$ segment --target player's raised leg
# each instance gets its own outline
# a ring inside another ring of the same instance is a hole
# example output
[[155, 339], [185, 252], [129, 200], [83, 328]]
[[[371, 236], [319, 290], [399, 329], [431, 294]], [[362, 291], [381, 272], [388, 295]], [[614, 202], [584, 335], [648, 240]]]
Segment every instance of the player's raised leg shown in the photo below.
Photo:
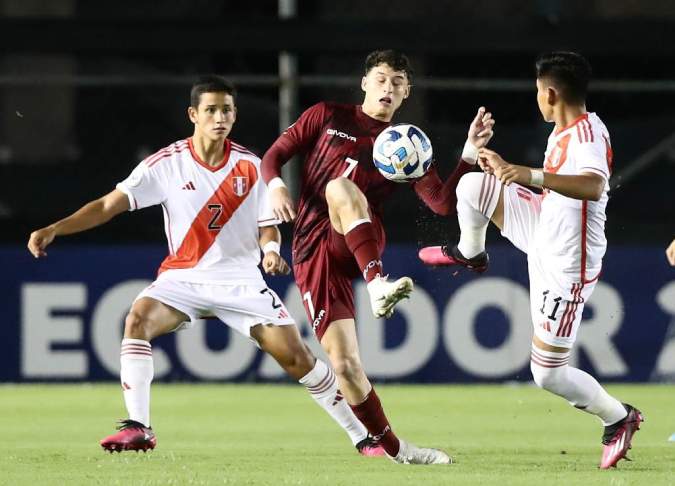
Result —
[[361, 362], [354, 319], [341, 319], [330, 323], [321, 339], [321, 344], [328, 355], [332, 365], [336, 372], [340, 388], [343, 392], [355, 415], [366, 427], [375, 440], [379, 441], [389, 457], [396, 462], [406, 464], [447, 464], [451, 462], [449, 457], [445, 452], [435, 449], [419, 448], [401, 440], [395, 435], [385, 414], [377, 394], [366, 376]]
[[187, 315], [169, 306], [149, 297], [142, 297], [135, 302], [126, 318], [124, 336], [121, 347], [120, 367], [120, 378], [129, 419], [120, 420], [119, 431], [101, 440], [100, 445], [108, 451], [143, 450], [153, 449], [156, 445], [156, 438], [150, 424], [150, 387], [154, 373], [153, 366], [151, 340], [174, 330], [183, 322], [190, 319]]
[[491, 220], [501, 229], [503, 224], [503, 197], [501, 184], [494, 175], [485, 173], [470, 173], [464, 175], [460, 180], [456, 188], [457, 202], [457, 215], [461, 233], [459, 243], [453, 246], [435, 246], [422, 248], [419, 253], [420, 259], [425, 263], [431, 265], [460, 265], [476, 272], [481, 273], [488, 269], [489, 258], [485, 248], [485, 241], [487, 226]]
[[348, 405], [339, 389], [335, 374], [332, 369], [319, 359], [315, 358], [311, 352], [303, 342], [296, 326], [290, 325], [285, 326], [265, 325], [260, 324], [251, 328], [251, 335], [258, 343], [263, 350], [272, 356], [289, 375], [305, 386], [315, 402], [327, 412], [345, 431], [349, 436], [353, 444], [361, 454], [368, 456], [380, 456], [384, 454], [384, 450], [369, 438], [367, 429], [356, 417]]
[[380, 246], [378, 242], [379, 237], [370, 217], [367, 199], [355, 183], [344, 177], [340, 177], [330, 181], [327, 185], [325, 194], [328, 205], [331, 224], [335, 231], [344, 236], [346, 245], [352, 253], [366, 282], [370, 297], [373, 314], [377, 317], [390, 317], [396, 304], [401, 300], [408, 297], [413, 289], [413, 281], [408, 277], [402, 277], [390, 283], [383, 273], [383, 266], [380, 256]]

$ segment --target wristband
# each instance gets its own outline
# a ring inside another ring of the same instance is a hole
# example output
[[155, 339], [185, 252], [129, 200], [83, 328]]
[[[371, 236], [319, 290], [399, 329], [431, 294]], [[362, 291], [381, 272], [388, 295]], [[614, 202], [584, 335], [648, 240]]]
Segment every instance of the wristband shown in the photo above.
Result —
[[286, 188], [287, 187], [283, 180], [279, 177], [274, 177], [276, 178], [271, 179], [267, 185], [268, 185], [268, 190], [273, 190], [282, 187]]
[[280, 244], [276, 241], [268, 241], [262, 248], [263, 255], [269, 252], [273, 252], [279, 254], [280, 254]]
[[461, 156], [462, 160], [470, 164], [474, 164], [475, 165], [478, 159], [478, 148], [473, 145], [468, 139], [464, 146]]
[[543, 187], [544, 183], [544, 175], [543, 171], [531, 169], [530, 172], [531, 172], [530, 185], [531, 186], [539, 187]]

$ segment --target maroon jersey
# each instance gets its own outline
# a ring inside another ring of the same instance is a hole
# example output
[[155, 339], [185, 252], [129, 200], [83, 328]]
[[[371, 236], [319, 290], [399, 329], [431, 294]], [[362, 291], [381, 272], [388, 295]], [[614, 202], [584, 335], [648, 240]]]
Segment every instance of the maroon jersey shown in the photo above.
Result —
[[[293, 263], [305, 261], [313, 251], [318, 240], [325, 237], [330, 226], [328, 207], [325, 197], [325, 189], [328, 182], [338, 177], [346, 177], [355, 183], [366, 197], [373, 216], [381, 219], [383, 202], [401, 185], [385, 179], [374, 166], [372, 155], [374, 139], [389, 123], [379, 121], [363, 113], [361, 105], [342, 104], [323, 102], [308, 108], [296, 122], [283, 133], [263, 157], [262, 168], [263, 176], [266, 182], [280, 175], [280, 166], [297, 153], [305, 155], [302, 169], [301, 190], [293, 239]], [[433, 170], [413, 184], [418, 195], [434, 210], [447, 215], [451, 203], [454, 210], [454, 186], [448, 187], [439, 181], [437, 171]], [[473, 167], [468, 164], [460, 164], [463, 168], [457, 179]]]

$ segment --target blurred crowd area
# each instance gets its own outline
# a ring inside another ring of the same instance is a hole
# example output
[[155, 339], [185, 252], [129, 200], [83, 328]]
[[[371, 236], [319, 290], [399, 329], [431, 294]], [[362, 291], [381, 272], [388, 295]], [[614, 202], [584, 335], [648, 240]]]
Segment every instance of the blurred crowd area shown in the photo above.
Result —
[[[538, 54], [551, 49], [575, 49], [588, 56], [597, 79], [591, 86], [587, 109], [598, 113], [610, 129], [614, 154], [614, 177], [607, 226], [610, 243], [665, 244], [673, 235], [675, 156], [675, 1], [552, 0], [466, 1], [264, 1], [250, 2], [203, 0], [157, 2], [148, 0], [105, 2], [65, 0], [0, 0], [0, 28], [9, 34], [0, 49], [0, 170], [4, 190], [0, 192], [0, 243], [23, 243], [30, 231], [77, 209], [81, 204], [113, 189], [144, 157], [193, 132], [186, 115], [190, 82], [200, 73], [219, 73], [238, 82], [238, 118], [231, 138], [261, 155], [280, 132], [280, 51], [292, 56], [296, 74], [296, 97], [289, 114], [291, 122], [302, 110], [321, 100], [359, 103], [363, 58], [372, 49], [394, 47], [408, 53], [416, 70], [413, 91], [394, 121], [418, 124], [432, 139], [437, 165], [444, 174], [453, 168], [478, 105], [493, 111], [497, 124], [491, 146], [508, 161], [540, 166], [551, 126], [543, 122], [536, 107], [533, 64]], [[389, 241], [430, 243], [454, 237], [456, 222], [435, 217], [418, 202], [413, 192], [403, 186], [386, 210]], [[160, 210], [150, 209], [132, 217], [124, 216], [104, 227], [69, 239], [73, 242], [118, 243], [162, 242], [163, 227]]]

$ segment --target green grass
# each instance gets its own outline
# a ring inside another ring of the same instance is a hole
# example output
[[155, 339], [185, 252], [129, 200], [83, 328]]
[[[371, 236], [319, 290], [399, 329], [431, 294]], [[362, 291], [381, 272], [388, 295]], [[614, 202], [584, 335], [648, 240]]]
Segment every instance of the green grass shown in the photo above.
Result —
[[158, 448], [150, 453], [105, 454], [97, 441], [112, 431], [113, 419], [124, 416], [119, 385], [0, 385], [0, 484], [100, 484], [177, 485], [222, 484], [319, 485], [407, 484], [592, 485], [675, 485], [675, 444], [666, 440], [675, 430], [675, 389], [671, 386], [611, 386], [609, 392], [640, 407], [648, 419], [634, 441], [633, 462], [622, 461], [617, 470], [598, 471], [601, 427], [595, 418], [573, 409], [562, 400], [529, 386], [378, 386], [378, 390], [396, 432], [414, 443], [446, 448], [456, 460], [452, 466], [400, 466], [381, 458], [358, 457], [347, 438], [298, 386], [244, 385], [159, 385], [153, 386], [153, 425], [158, 436]]

